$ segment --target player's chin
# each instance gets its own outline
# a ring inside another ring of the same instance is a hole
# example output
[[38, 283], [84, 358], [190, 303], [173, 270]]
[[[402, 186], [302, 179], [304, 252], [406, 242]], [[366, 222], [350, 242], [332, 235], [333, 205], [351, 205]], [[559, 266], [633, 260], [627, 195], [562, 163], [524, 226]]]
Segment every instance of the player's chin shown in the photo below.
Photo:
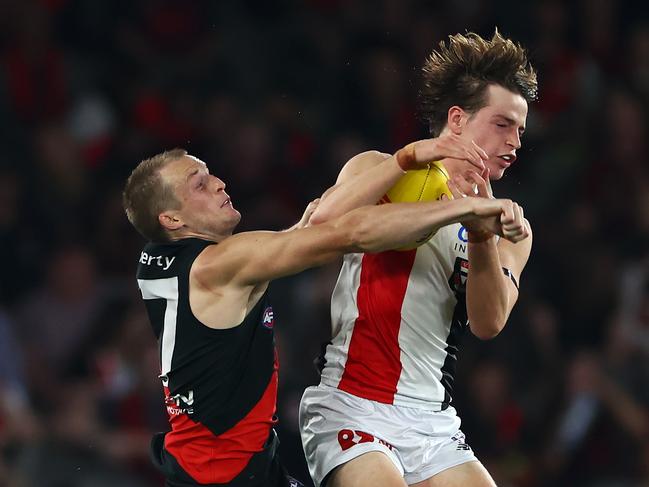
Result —
[[241, 215], [239, 211], [233, 208], [231, 210], [232, 215], [231, 216], [232, 220], [237, 224], [239, 223], [241, 219]]
[[494, 180], [496, 181], [502, 178], [507, 168], [500, 165], [495, 165], [497, 166], [490, 166], [489, 169], [490, 170], [489, 177], [490, 180]]
[[235, 217], [239, 219], [241, 218], [241, 216], [240, 212], [231, 205], [227, 205], [223, 207], [222, 206], [221, 211], [227, 213], [228, 217], [233, 218]]
[[232, 233], [241, 221], [241, 217], [240, 213], [235, 210], [236, 214], [232, 214], [230, 218], [224, 223], [227, 227], [229, 232]]

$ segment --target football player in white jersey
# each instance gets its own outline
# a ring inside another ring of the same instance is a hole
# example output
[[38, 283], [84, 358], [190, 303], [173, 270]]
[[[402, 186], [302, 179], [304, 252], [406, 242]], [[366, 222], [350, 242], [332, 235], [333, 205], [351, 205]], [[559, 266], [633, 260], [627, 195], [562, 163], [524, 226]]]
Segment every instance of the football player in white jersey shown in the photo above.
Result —
[[[470, 220], [443, 227], [427, 242], [414, 250], [346, 255], [332, 298], [332, 342], [327, 346], [320, 384], [306, 390], [299, 409], [303, 444], [311, 474], [317, 487], [374, 487], [415, 485], [419, 487], [493, 487], [495, 483], [464, 440], [459, 418], [450, 403], [459, 338], [466, 329], [483, 340], [495, 337], [503, 328], [518, 297], [518, 283], [531, 249], [532, 235], [521, 207], [515, 208], [526, 227], [525, 238], [515, 243], [480, 230]], [[422, 112], [435, 142], [431, 160], [439, 161], [448, 174], [448, 185], [455, 198], [492, 198], [489, 180], [498, 180], [516, 159], [525, 127], [529, 103], [537, 97], [537, 79], [522, 47], [496, 32], [488, 41], [475, 34], [455, 35], [432, 52], [423, 68]], [[335, 186], [324, 195], [309, 222], [316, 226], [360, 206], [377, 203], [401, 176], [398, 166], [418, 152], [421, 142], [416, 142], [392, 155], [371, 151], [354, 156], [342, 169]]]
[[[133, 171], [124, 188], [124, 207], [129, 220], [149, 241], [139, 258], [138, 283], [160, 346], [160, 374], [171, 431], [154, 437], [151, 460], [165, 474], [167, 487], [197, 485], [278, 486], [296, 485], [294, 480], [285, 475], [279, 465], [273, 428], [277, 387], [277, 368], [273, 340], [274, 316], [266, 298], [269, 281], [328, 262], [348, 252], [376, 252], [400, 247], [447, 224], [471, 218], [485, 232], [492, 231], [515, 242], [525, 237], [525, 226], [512, 200], [467, 199], [413, 204], [392, 204], [357, 208], [318, 226], [305, 227], [303, 220], [288, 232], [233, 232], [241, 218], [225, 190], [225, 183], [210, 172], [206, 163], [178, 148], [143, 160]], [[436, 142], [429, 140], [419, 142], [415, 151], [402, 151], [401, 164], [407, 168], [423, 164], [437, 153]]]

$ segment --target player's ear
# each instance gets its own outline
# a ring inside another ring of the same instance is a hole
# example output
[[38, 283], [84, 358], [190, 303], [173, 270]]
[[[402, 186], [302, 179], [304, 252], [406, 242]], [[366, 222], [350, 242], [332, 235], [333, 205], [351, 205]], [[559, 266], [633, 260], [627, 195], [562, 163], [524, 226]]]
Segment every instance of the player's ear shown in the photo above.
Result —
[[450, 107], [448, 111], [447, 118], [447, 125], [453, 134], [460, 135], [462, 132], [466, 117], [466, 112], [459, 106], [455, 105]]
[[184, 224], [182, 220], [179, 215], [171, 211], [167, 211], [159, 214], [158, 218], [160, 225], [164, 228], [168, 230], [176, 230], [182, 227]]

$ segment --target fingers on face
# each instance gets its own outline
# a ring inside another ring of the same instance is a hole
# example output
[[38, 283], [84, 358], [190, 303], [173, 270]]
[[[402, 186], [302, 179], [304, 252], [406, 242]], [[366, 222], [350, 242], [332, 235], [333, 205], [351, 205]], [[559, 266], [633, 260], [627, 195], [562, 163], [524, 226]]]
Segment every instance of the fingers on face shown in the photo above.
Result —
[[478, 169], [482, 171], [485, 167], [484, 160], [482, 156], [478, 150], [473, 149], [472, 151], [473, 159], [472, 163]]
[[487, 153], [477, 144], [472, 140], [471, 142], [473, 146], [476, 150], [480, 156], [483, 160], [487, 160], [489, 157]]
[[463, 159], [469, 162], [473, 165], [480, 166], [481, 162], [478, 156], [477, 158], [477, 153], [469, 148], [465, 147], [459, 147], [457, 154], [459, 159]]

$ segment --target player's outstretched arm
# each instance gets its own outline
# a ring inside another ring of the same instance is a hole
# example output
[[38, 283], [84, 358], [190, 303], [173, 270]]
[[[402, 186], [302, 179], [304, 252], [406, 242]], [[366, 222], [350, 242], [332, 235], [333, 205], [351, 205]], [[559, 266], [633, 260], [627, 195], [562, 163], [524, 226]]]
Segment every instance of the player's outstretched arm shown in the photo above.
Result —
[[406, 171], [425, 167], [428, 163], [446, 158], [452, 158], [466, 160], [476, 167], [476, 170], [482, 170], [487, 154], [473, 142], [467, 142], [455, 134], [446, 134], [436, 138], [422, 140], [409, 144], [392, 155], [371, 151], [364, 152], [355, 156], [346, 163], [339, 175], [335, 185], [322, 196], [320, 204], [311, 218], [311, 224], [318, 224], [328, 221], [356, 208], [377, 203], [385, 194], [403, 175]]
[[345, 253], [354, 252], [376, 252], [401, 247], [438, 228], [462, 220], [471, 220], [499, 215], [507, 204], [506, 200], [484, 200], [472, 198], [471, 199], [421, 203], [404, 203], [361, 207], [324, 224], [286, 232], [244, 232], [225, 239], [218, 245], [206, 248], [197, 260], [198, 265], [193, 271], [200, 282], [214, 286], [251, 286], [280, 277], [297, 273], [305, 269], [326, 263]]

